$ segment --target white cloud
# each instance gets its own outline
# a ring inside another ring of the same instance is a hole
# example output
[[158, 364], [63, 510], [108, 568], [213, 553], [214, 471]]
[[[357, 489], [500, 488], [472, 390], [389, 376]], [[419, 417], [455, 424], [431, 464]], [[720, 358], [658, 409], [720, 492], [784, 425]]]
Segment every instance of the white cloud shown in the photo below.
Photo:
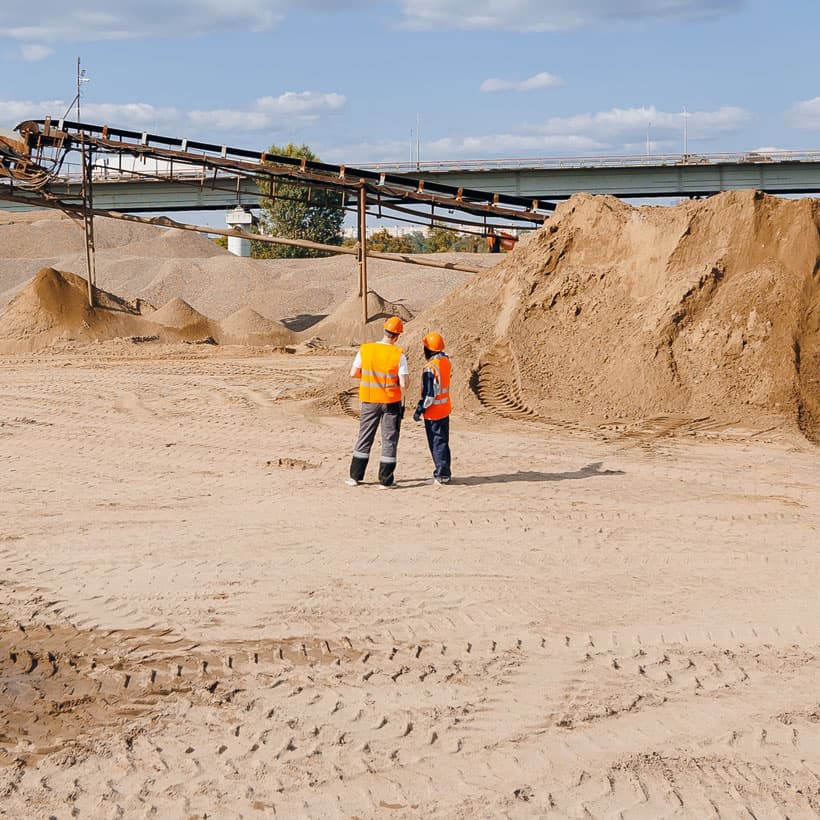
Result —
[[537, 135], [504, 134], [485, 135], [454, 138], [449, 137], [425, 143], [422, 147], [422, 161], [426, 153], [431, 158], [446, 158], [450, 157], [473, 158], [490, 157], [502, 155], [547, 154], [580, 154], [603, 150], [607, 145], [592, 138], [582, 135], [541, 136]]
[[39, 44], [23, 44], [20, 48], [20, 56], [23, 61], [28, 62], [36, 62], [45, 59], [53, 53], [53, 48]]
[[[176, 108], [159, 108], [146, 103], [106, 104], [84, 102], [81, 109], [82, 121], [138, 130], [163, 131], [176, 135], [182, 130], [191, 129], [197, 138], [210, 139], [203, 132], [225, 131], [244, 133], [269, 131], [295, 119], [301, 122], [315, 122], [323, 115], [341, 109], [346, 103], [346, 98], [338, 93], [306, 92], [287, 92], [277, 97], [265, 97], [252, 102], [248, 108], [232, 110], [228, 109], [182, 111]], [[47, 115], [59, 119], [65, 115], [69, 101], [59, 100], [41, 101], [0, 101], [0, 122], [16, 124], [26, 119], [41, 119]]]
[[30, 101], [26, 100], [0, 100], [0, 121], [10, 128], [27, 119], [40, 119], [47, 115], [62, 116], [68, 105], [68, 101], [60, 100]]
[[559, 32], [591, 26], [639, 22], [682, 21], [712, 19], [741, 9], [747, 0], [573, 0], [230, 0], [145, 0], [129, 3], [114, 3], [109, 0], [39, 0], [35, 16], [25, 3], [5, 2], [0, 10], [0, 38], [38, 44], [153, 38], [194, 37], [216, 32], [243, 31], [263, 32], [273, 29], [289, 14], [307, 11], [339, 13], [358, 8], [376, 8], [384, 19], [394, 14], [398, 4], [403, 26], [418, 30], [508, 30], [526, 32]]
[[248, 110], [210, 110], [189, 112], [187, 119], [193, 126], [230, 131], [263, 131], [273, 129], [288, 121], [292, 122], [295, 117], [302, 123], [314, 123], [324, 114], [340, 110], [346, 103], [346, 98], [341, 94], [306, 91], [307, 92], [286, 92], [276, 98], [270, 96], [257, 99]]
[[341, 94], [306, 91], [304, 92], [287, 92], [277, 97], [264, 97], [256, 101], [256, 108], [274, 115], [293, 114], [314, 114], [326, 111], [333, 111], [341, 109], [346, 103], [346, 98]]
[[[158, 108], [145, 103], [107, 104], [82, 103], [82, 121], [98, 124], [109, 124], [113, 126], [143, 130], [147, 129], [156, 130], [162, 127], [171, 127], [177, 125], [182, 118], [180, 112], [173, 108]], [[70, 101], [60, 99], [39, 101], [0, 101], [0, 122], [17, 124], [28, 119], [41, 119], [50, 115], [54, 120], [62, 118], [66, 114]], [[76, 108], [69, 113], [69, 118], [76, 116]]]
[[792, 108], [790, 112], [790, 120], [793, 125], [798, 128], [815, 130], [820, 129], [820, 97], [816, 97], [812, 99], [798, 102]]
[[354, 166], [364, 164], [383, 162], [408, 162], [415, 159], [415, 143], [405, 142], [397, 140], [385, 140], [381, 141], [371, 141], [356, 143], [338, 144], [317, 150], [323, 161], [333, 163], [346, 164]]
[[459, 29], [472, 30], [507, 30], [525, 32], [560, 32], [597, 25], [639, 22], [689, 21], [715, 19], [738, 10], [745, 4], [745, 0], [638, 0], [620, 0], [616, 3], [611, 0], [401, 0], [404, 21], [408, 28], [423, 30]]
[[[116, 127], [156, 131], [174, 126], [180, 120], [180, 112], [175, 108], [160, 108], [144, 103], [108, 104], [89, 103], [83, 102], [81, 110], [82, 121], [103, 125], [108, 124]], [[71, 116], [75, 116], [74, 111]]]
[[[488, 134], [471, 136], [449, 137], [423, 142], [420, 147], [421, 161], [490, 158], [504, 156], [517, 156], [582, 154], [601, 151], [606, 146], [598, 141], [581, 136], [550, 136], [503, 134]], [[382, 162], [416, 162], [415, 143], [388, 140], [340, 145], [320, 149], [324, 161], [344, 163], [351, 165]]]
[[483, 81], [480, 87], [481, 92], [516, 91], [529, 91], [545, 89], [563, 85], [563, 79], [547, 72], [541, 72], [523, 81], [513, 81], [491, 78]]
[[[421, 160], [476, 159], [481, 158], [585, 155], [607, 153], [643, 153], [646, 148], [646, 130], [650, 127], [650, 148], [652, 152], [681, 150], [684, 112], [664, 112], [653, 106], [646, 106], [550, 119], [544, 123], [523, 128], [520, 133], [500, 133], [446, 137], [421, 142]], [[373, 162], [409, 161], [416, 148], [407, 142], [387, 141], [338, 146], [322, 150], [322, 156], [331, 161], [354, 163]], [[687, 128], [689, 140], [702, 140], [738, 129], [751, 119], [749, 112], [735, 106], [725, 106], [714, 111], [688, 112]]]
[[113, 3], [108, 0], [74, 0], [68, 3], [57, 0], [41, 0], [34, 15], [25, 3], [5, 3], [0, 15], [3, 38], [33, 42], [46, 43], [136, 39], [151, 37], [161, 38], [200, 35], [211, 32], [233, 30], [267, 31], [276, 26], [287, 11], [301, 6], [296, 0], [233, 0], [229, 3], [218, 0], [144, 0], [138, 3]]
[[[533, 131], [548, 134], [575, 134], [582, 133], [595, 139], [612, 139], [633, 136], [650, 128], [653, 133], [668, 131], [679, 131], [683, 128], [684, 118], [683, 111], [675, 112], [661, 111], [652, 106], [625, 109], [615, 108], [608, 111], [575, 115], [570, 117], [553, 117], [542, 124], [531, 127]], [[697, 139], [735, 131], [751, 120], [751, 114], [743, 108], [732, 106], [724, 106], [715, 111], [687, 112], [687, 127], [690, 138]]]

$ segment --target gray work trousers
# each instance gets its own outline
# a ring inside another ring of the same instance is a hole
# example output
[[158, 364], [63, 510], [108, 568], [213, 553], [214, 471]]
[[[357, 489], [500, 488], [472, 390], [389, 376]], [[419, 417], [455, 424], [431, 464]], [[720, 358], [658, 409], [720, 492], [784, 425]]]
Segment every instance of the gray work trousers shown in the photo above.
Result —
[[379, 482], [387, 487], [394, 483], [394, 474], [397, 458], [397, 450], [400, 433], [402, 410], [402, 402], [384, 403], [361, 402], [359, 435], [355, 445], [350, 468], [350, 476], [357, 481], [363, 480], [377, 430], [381, 424], [381, 450], [379, 470]]

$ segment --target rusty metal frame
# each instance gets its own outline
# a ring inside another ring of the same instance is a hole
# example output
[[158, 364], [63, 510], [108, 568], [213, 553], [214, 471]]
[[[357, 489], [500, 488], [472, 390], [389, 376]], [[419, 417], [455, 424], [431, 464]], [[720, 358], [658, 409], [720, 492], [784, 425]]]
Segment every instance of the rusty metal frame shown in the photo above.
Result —
[[[204, 186], [207, 172], [214, 174], [208, 186], [214, 190], [234, 191], [240, 177], [255, 178], [259, 183], [260, 196], [266, 197], [265, 186], [273, 195], [276, 182], [350, 195], [352, 201], [359, 201], [359, 191], [364, 188], [366, 207], [390, 211], [393, 206], [439, 209], [437, 224], [448, 223], [445, 211], [457, 212], [482, 219], [488, 217], [534, 227], [543, 223], [555, 206], [553, 202], [449, 186], [430, 180], [422, 180], [259, 152], [90, 124], [60, 121], [56, 125], [49, 119], [39, 121], [27, 121], [17, 126], [21, 144], [26, 147], [28, 166], [22, 176], [29, 176], [32, 167], [47, 173], [62, 163], [69, 152], [79, 150], [84, 142], [92, 151], [106, 155], [127, 155], [145, 160], [167, 162], [172, 172], [174, 164], [202, 168], [203, 174], [197, 185]], [[193, 184], [177, 175], [158, 171], [145, 171], [144, 176], [167, 182]], [[394, 218], [402, 221], [400, 211]], [[231, 187], [219, 187], [223, 181]]]
[[82, 163], [83, 172], [82, 177], [82, 217], [85, 241], [87, 273], [88, 303], [90, 307], [94, 307], [94, 290], [96, 283], [94, 228], [93, 185], [93, 161], [92, 152], [83, 139], [81, 143]]

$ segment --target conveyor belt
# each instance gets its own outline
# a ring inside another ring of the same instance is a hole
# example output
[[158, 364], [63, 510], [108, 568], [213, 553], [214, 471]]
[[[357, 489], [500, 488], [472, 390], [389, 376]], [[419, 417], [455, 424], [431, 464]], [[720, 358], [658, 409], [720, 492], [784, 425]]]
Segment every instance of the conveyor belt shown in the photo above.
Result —
[[[552, 202], [444, 185], [439, 182], [308, 160], [204, 142], [73, 121], [54, 121], [47, 119], [22, 122], [16, 129], [29, 154], [22, 159], [8, 158], [0, 173], [24, 185], [28, 182], [48, 198], [48, 180], [56, 178], [69, 153], [85, 151], [102, 155], [125, 155], [158, 162], [155, 170], [147, 163], [140, 176], [185, 183], [184, 178], [173, 171], [174, 167], [198, 168], [213, 174], [213, 184], [224, 184], [227, 177], [253, 177], [258, 181], [261, 195], [274, 195], [277, 183], [303, 186], [356, 196], [364, 188], [368, 207], [378, 208], [381, 214], [396, 206], [395, 218], [406, 221], [409, 208], [415, 217], [428, 216], [438, 224], [472, 224], [449, 214], [458, 213], [482, 220], [476, 226], [493, 219], [529, 224], [541, 224], [555, 206]], [[188, 184], [203, 185], [203, 180], [190, 179]]]

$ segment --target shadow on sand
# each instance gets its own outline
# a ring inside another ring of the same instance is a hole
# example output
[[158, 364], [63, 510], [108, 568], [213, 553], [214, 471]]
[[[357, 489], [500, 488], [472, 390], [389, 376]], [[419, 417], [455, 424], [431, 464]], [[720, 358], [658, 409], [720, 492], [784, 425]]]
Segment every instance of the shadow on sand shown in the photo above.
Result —
[[296, 316], [284, 318], [280, 321], [289, 329], [295, 332], [300, 332], [309, 328], [316, 324], [323, 319], [327, 317], [327, 314], [300, 314]]
[[[479, 485], [493, 483], [526, 482], [553, 482], [569, 480], [579, 480], [602, 476], [623, 475], [624, 470], [616, 470], [602, 469], [603, 462], [595, 462], [573, 471], [554, 473], [549, 473], [533, 471], [522, 471], [483, 476], [464, 476], [454, 477], [450, 483], [454, 485]], [[418, 482], [422, 484], [427, 482]]]

